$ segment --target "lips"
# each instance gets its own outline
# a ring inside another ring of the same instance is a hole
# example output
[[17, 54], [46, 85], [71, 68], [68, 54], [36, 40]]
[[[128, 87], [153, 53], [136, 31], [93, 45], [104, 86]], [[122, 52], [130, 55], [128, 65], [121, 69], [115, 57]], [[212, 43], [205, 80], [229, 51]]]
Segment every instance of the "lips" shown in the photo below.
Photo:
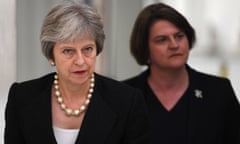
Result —
[[179, 53], [174, 54], [170, 55], [170, 57], [181, 56], [183, 55]]
[[82, 75], [86, 73], [86, 70], [82, 70], [80, 71], [74, 71], [73, 73], [75, 74]]

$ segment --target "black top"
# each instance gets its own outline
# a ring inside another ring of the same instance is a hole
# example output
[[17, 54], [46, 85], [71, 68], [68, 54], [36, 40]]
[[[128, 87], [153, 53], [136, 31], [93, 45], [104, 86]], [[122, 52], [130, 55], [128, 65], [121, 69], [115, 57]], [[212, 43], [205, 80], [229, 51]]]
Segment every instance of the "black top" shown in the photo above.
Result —
[[161, 144], [186, 144], [187, 142], [187, 137], [186, 139], [187, 132], [187, 128], [188, 112], [188, 108], [189, 96], [188, 98], [189, 89], [187, 89], [183, 96], [182, 96], [173, 108], [169, 111], [165, 109], [165, 108], [157, 98], [149, 86], [147, 82], [145, 82], [145, 94], [149, 96], [147, 97], [146, 98], [146, 102], [149, 110], [150, 120], [151, 120], [150, 127], [150, 136], [149, 140], [150, 140], [149, 144], [159, 144], [159, 139], [161, 139]]
[[240, 144], [240, 106], [229, 80], [228, 79], [206, 74], [197, 71], [186, 65], [189, 77], [189, 87], [172, 110], [168, 112], [157, 99], [147, 83], [147, 79], [149, 75], [149, 69], [134, 77], [124, 81], [126, 83], [142, 90], [147, 104], [150, 117], [150, 140], [149, 144], [220, 144]]

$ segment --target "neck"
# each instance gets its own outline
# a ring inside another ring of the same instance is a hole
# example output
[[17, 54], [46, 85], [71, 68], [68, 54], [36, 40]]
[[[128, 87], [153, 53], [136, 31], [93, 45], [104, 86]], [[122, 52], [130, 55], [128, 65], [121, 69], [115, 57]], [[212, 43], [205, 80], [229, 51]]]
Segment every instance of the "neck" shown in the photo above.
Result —
[[59, 86], [63, 94], [63, 97], [70, 98], [85, 97], [87, 95], [90, 85], [90, 80], [89, 80], [83, 84], [79, 85], [76, 85], [62, 82], [60, 78], [59, 81]]
[[185, 66], [178, 69], [166, 69], [162, 70], [158, 69], [150, 68], [150, 74], [148, 78], [148, 81], [151, 86], [155, 86], [159, 88], [158, 89], [166, 90], [171, 89], [176, 89], [182, 87], [186, 87], [188, 84], [188, 74]]

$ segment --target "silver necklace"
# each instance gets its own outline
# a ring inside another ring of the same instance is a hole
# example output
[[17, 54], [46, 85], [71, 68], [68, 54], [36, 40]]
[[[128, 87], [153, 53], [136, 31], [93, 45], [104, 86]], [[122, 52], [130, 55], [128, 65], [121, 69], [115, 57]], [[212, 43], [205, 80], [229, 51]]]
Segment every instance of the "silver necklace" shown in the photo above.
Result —
[[94, 75], [93, 73], [90, 79], [90, 86], [87, 97], [85, 101], [81, 106], [80, 108], [76, 109], [74, 109], [74, 110], [66, 106], [66, 104], [65, 104], [60, 92], [59, 88], [58, 75], [56, 75], [58, 74], [54, 75], [54, 85], [55, 93], [57, 100], [58, 104], [59, 102], [60, 107], [65, 113], [68, 116], [78, 116], [86, 110], [90, 102], [90, 100], [92, 96], [92, 94], [94, 90], [94, 84], [95, 78], [94, 80]]

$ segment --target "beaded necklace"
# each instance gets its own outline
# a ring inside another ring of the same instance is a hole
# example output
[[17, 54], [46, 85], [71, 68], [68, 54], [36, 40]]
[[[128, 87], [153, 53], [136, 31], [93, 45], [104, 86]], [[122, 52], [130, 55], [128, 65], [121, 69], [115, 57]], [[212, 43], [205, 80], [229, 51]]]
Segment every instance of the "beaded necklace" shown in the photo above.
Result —
[[78, 116], [86, 110], [90, 102], [90, 100], [92, 96], [92, 94], [94, 90], [94, 83], [95, 79], [94, 78], [94, 74], [92, 74], [90, 81], [90, 86], [87, 97], [85, 101], [81, 106], [80, 108], [76, 109], [74, 109], [74, 110], [66, 106], [66, 104], [65, 104], [60, 92], [59, 88], [58, 75], [56, 75], [58, 74], [54, 75], [54, 85], [55, 93], [57, 100], [58, 104], [59, 102], [60, 107], [65, 113], [68, 116]]

